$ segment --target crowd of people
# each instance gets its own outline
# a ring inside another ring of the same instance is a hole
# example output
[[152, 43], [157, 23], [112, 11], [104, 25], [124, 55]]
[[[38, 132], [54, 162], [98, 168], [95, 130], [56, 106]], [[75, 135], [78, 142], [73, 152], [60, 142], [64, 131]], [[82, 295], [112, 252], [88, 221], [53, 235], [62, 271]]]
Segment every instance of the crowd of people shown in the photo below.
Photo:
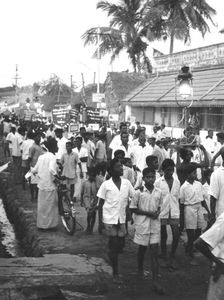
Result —
[[[56, 229], [58, 224], [57, 187], [56, 181], [60, 173], [69, 189], [70, 200], [84, 206], [87, 212], [87, 223], [86, 234], [93, 234], [97, 214], [99, 234], [103, 233], [109, 237], [109, 256], [113, 272], [113, 279], [115, 283], [121, 283], [118, 258], [125, 245], [125, 239], [130, 226], [134, 226], [134, 233], [133, 242], [138, 245], [137, 262], [139, 276], [144, 277], [144, 262], [145, 254], [148, 247], [150, 252], [153, 287], [155, 291], [162, 294], [164, 290], [159, 281], [159, 265], [166, 266], [172, 273], [179, 268], [175, 257], [181, 235], [186, 231], [187, 241], [185, 247], [186, 254], [192, 267], [198, 265], [195, 255], [196, 248], [216, 264], [213, 279], [211, 283], [210, 293], [215, 293], [215, 285], [222, 278], [224, 254], [223, 248], [224, 234], [224, 173], [224, 133], [219, 132], [215, 141], [213, 131], [209, 130], [206, 138], [203, 142], [190, 126], [185, 129], [183, 137], [179, 139], [172, 139], [164, 124], [153, 126], [153, 132], [149, 137], [146, 133], [146, 128], [136, 121], [136, 127], [131, 127], [126, 123], [121, 123], [118, 131], [104, 123], [96, 133], [83, 126], [79, 128], [79, 132], [72, 134], [61, 128], [57, 128], [53, 123], [36, 127], [31, 124], [19, 124], [5, 117], [2, 121], [3, 127], [3, 147], [6, 158], [12, 159], [15, 183], [20, 184], [26, 189], [28, 179], [32, 201], [37, 200], [37, 227], [41, 230]], [[168, 236], [167, 225], [171, 226], [172, 242], [170, 251], [168, 254], [167, 240]], [[224, 291], [222, 287], [222, 296]]]

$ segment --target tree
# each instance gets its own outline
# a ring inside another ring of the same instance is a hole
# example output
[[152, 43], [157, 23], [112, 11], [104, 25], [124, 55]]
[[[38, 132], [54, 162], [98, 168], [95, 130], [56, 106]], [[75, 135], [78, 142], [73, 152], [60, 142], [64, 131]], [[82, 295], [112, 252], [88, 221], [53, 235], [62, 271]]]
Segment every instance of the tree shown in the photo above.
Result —
[[190, 41], [190, 29], [198, 30], [202, 35], [204, 37], [206, 33], [210, 31], [207, 21], [209, 21], [214, 25], [212, 18], [216, 13], [215, 9], [214, 9], [204, 0], [154, 0], [152, 4], [154, 8], [159, 10], [162, 14], [161, 18], [163, 21], [163, 28], [165, 31], [167, 36], [170, 37], [170, 53], [173, 53], [173, 49], [174, 39], [184, 40], [184, 42]]
[[[157, 23], [156, 32], [153, 27], [155, 25], [152, 21], [152, 19], [156, 19], [158, 15], [156, 13], [156, 9], [154, 9], [154, 16], [151, 11], [149, 3], [141, 0], [122, 0], [119, 5], [113, 4], [106, 1], [100, 1], [97, 5], [97, 9], [101, 9], [107, 13], [108, 17], [110, 17], [110, 23], [109, 27], [93, 28], [89, 29], [83, 34], [82, 38], [84, 41], [84, 45], [91, 44], [99, 45], [100, 55], [111, 54], [111, 62], [117, 57], [122, 50], [126, 50], [133, 66], [135, 72], [141, 72], [142, 68], [142, 60], [146, 65], [149, 72], [151, 71], [151, 66], [146, 56], [145, 52], [148, 45], [145, 38], [147, 36], [149, 40], [155, 39], [157, 37], [161, 37], [162, 25], [162, 21]], [[97, 58], [97, 49], [93, 56]]]
[[74, 90], [64, 83], [62, 81], [57, 75], [53, 74], [49, 80], [44, 81], [39, 84], [40, 86], [39, 92], [42, 97], [43, 102], [46, 110], [51, 110], [55, 104], [63, 104], [71, 102], [71, 99], [74, 95]]

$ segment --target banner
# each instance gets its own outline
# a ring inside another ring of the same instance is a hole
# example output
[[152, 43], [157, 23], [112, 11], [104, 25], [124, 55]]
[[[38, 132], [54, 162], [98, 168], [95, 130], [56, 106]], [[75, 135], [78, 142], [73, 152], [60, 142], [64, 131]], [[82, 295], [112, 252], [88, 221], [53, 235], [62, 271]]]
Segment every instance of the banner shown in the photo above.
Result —
[[95, 108], [87, 107], [86, 108], [86, 119], [87, 123], [100, 123], [102, 121], [102, 117], [100, 115], [100, 110]]

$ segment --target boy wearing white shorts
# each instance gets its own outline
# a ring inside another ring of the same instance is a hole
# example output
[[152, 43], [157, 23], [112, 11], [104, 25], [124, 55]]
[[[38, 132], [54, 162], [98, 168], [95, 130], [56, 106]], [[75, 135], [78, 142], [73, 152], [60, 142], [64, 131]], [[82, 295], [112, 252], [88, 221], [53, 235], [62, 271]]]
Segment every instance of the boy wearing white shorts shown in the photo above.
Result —
[[190, 163], [186, 168], [187, 176], [186, 180], [180, 189], [180, 202], [184, 207], [184, 218], [187, 235], [188, 239], [186, 249], [186, 253], [190, 255], [191, 261], [191, 265], [198, 265], [194, 260], [193, 249], [193, 244], [196, 239], [201, 235], [201, 230], [205, 223], [203, 213], [202, 207], [204, 207], [209, 214], [210, 214], [209, 210], [207, 206], [206, 202], [203, 197], [203, 189], [202, 185], [197, 179], [197, 163]]
[[156, 292], [160, 293], [164, 292], [162, 288], [158, 282], [158, 249], [160, 238], [160, 221], [159, 217], [162, 198], [162, 194], [160, 189], [154, 187], [155, 177], [155, 170], [151, 168], [145, 168], [143, 171], [143, 180], [145, 184], [143, 190], [144, 191], [137, 190], [135, 196], [131, 201], [130, 208], [133, 213], [135, 213], [135, 222], [134, 220], [135, 229], [134, 242], [139, 245], [137, 257], [138, 263], [138, 273], [143, 276], [144, 272], [143, 267], [145, 254], [147, 249], [148, 245], [150, 245], [150, 251], [151, 265], [153, 276], [153, 287]]

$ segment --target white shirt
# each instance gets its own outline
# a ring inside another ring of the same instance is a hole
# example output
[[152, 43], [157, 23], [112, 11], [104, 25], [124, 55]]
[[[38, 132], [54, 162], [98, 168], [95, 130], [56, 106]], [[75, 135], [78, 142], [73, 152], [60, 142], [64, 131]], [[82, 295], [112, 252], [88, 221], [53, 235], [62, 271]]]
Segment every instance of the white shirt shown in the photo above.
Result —
[[[119, 135], [114, 136], [114, 137], [109, 146], [110, 149], [115, 150], [122, 144], [121, 137], [120, 133]], [[129, 133], [129, 142], [131, 142], [133, 138], [132, 137]]]
[[123, 144], [121, 144], [115, 149], [114, 147], [112, 154], [112, 160], [114, 157], [114, 152], [118, 150], [123, 150], [125, 153], [125, 158], [129, 158], [131, 157], [132, 149], [131, 145], [128, 143], [128, 148], [127, 150]]
[[[80, 150], [76, 147], [72, 149], [73, 152], [78, 154], [79, 159], [86, 157], [88, 158], [88, 150], [86, 148], [82, 147], [81, 146]], [[81, 162], [82, 170], [82, 172], [87, 172], [87, 162]], [[81, 171], [80, 170], [78, 167], [77, 173]]]
[[90, 140], [89, 139], [86, 143], [84, 139], [83, 138], [82, 147], [83, 147], [87, 149], [88, 153], [88, 159], [87, 163], [88, 167], [90, 166], [91, 162], [94, 158], [94, 156], [96, 149], [95, 144]]
[[179, 180], [175, 177], [173, 177], [173, 184], [171, 190], [170, 189], [164, 177], [165, 176], [163, 176], [158, 179], [157, 179], [154, 186], [161, 190], [162, 194], [162, 204], [161, 209], [160, 218], [166, 218], [166, 219], [170, 217], [176, 219], [178, 219], [180, 214], [179, 207], [180, 188], [180, 184]]
[[98, 191], [97, 196], [105, 201], [103, 207], [103, 222], [107, 224], [118, 224], [119, 221], [122, 224], [124, 224], [126, 220], [126, 208], [128, 204], [129, 198], [129, 197], [133, 197], [135, 192], [130, 182], [126, 179], [121, 178], [121, 182], [120, 191], [114, 183], [111, 177], [110, 179], [103, 182]]
[[213, 157], [216, 151], [217, 144], [216, 141], [209, 137], [208, 137], [204, 140], [203, 144], [207, 152], [209, 152], [209, 154]]
[[[138, 190], [139, 191], [136, 191], [135, 195], [132, 199], [129, 207], [132, 208], [137, 208], [140, 210], [150, 212], [156, 212], [161, 205], [162, 203], [162, 197], [161, 190], [155, 187], [151, 193], [144, 185], [144, 188], [142, 192]], [[147, 216], [143, 215], [137, 215], [136, 213], [135, 218], [135, 230], [141, 234], [158, 233], [160, 232], [160, 220], [159, 218], [154, 220], [151, 218]]]
[[34, 140], [30, 139], [25, 140], [23, 141], [21, 146], [22, 156], [22, 160], [28, 160], [29, 156], [29, 151], [33, 144], [34, 144]]
[[[222, 166], [223, 161], [221, 155], [220, 155], [216, 158], [215, 162], [215, 166], [217, 167]], [[217, 142], [215, 150], [214, 155], [218, 152], [220, 151], [220, 150], [224, 145], [220, 144], [222, 143]]]
[[60, 139], [57, 139], [58, 151], [56, 154], [56, 158], [59, 160], [60, 160], [63, 154], [66, 153], [66, 144], [68, 141], [64, 136]]
[[215, 223], [213, 224], [211, 228], [210, 228], [201, 235], [200, 238], [206, 242], [212, 249], [212, 254], [216, 257], [223, 263], [224, 263], [224, 213], [222, 213], [217, 219]]
[[209, 192], [210, 196], [212, 196], [217, 199], [216, 204], [216, 213], [217, 217], [222, 213], [224, 212], [224, 167], [222, 166], [221, 166], [212, 173], [210, 181], [210, 187]]
[[49, 152], [45, 152], [44, 154], [39, 156], [38, 160], [34, 168], [30, 169], [33, 174], [37, 173], [38, 179], [38, 188], [42, 190], [51, 191], [55, 190], [56, 186], [54, 182], [54, 175], [58, 174], [57, 173], [57, 168], [56, 157], [53, 153]]
[[186, 180], [182, 186], [181, 185], [180, 192], [180, 203], [184, 204], [185, 205], [192, 205], [197, 204], [203, 201], [204, 200], [203, 195], [203, 189], [202, 184], [198, 181], [194, 181], [193, 184], [191, 184], [187, 181]]
[[21, 135], [17, 132], [16, 131], [14, 135], [13, 133], [10, 137], [12, 153], [12, 156], [20, 157], [21, 155], [21, 149], [20, 147], [23, 141], [23, 139]]
[[[6, 137], [6, 141], [10, 142], [11, 140], [12, 142], [12, 138], [14, 134], [11, 132], [10, 131]], [[12, 143], [9, 143], [9, 148], [12, 149]]]
[[55, 138], [55, 133], [53, 129], [52, 132], [49, 128], [46, 132], [46, 137], [50, 137], [50, 136], [54, 138]]
[[137, 166], [140, 170], [140, 171], [144, 171], [142, 170], [147, 167], [146, 162], [146, 157], [152, 154], [153, 150], [153, 149], [149, 144], [147, 141], [145, 144], [145, 147], [143, 147], [139, 144], [133, 147], [132, 150], [131, 156], [132, 160], [132, 164]]

